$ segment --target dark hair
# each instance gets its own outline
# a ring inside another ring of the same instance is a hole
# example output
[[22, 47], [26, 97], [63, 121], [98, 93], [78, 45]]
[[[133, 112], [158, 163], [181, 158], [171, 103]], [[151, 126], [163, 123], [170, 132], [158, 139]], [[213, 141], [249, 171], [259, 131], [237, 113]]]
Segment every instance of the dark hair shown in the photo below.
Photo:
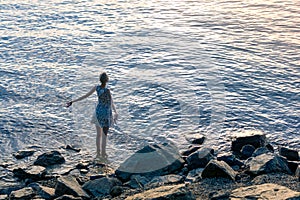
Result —
[[108, 75], [104, 72], [102, 73], [101, 73], [99, 78], [101, 83], [105, 83], [109, 80]]

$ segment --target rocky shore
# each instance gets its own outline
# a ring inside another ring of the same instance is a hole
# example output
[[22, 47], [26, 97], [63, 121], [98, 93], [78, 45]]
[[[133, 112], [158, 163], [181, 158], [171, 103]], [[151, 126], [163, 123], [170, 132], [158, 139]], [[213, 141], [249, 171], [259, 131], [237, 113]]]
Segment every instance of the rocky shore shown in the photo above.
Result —
[[[203, 199], [221, 200], [230, 199], [235, 200], [249, 199], [292, 200], [300, 199], [300, 162], [298, 150], [282, 147], [274, 148], [269, 142], [265, 134], [258, 131], [246, 131], [237, 133], [232, 139], [231, 152], [222, 152], [216, 153], [214, 149], [203, 146], [206, 139], [201, 133], [191, 133], [186, 135], [186, 139], [190, 142], [190, 146], [183, 150], [178, 150], [175, 145], [170, 143], [149, 145], [139, 150], [122, 163], [117, 169], [113, 169], [103, 160], [82, 160], [69, 167], [62, 167], [68, 160], [58, 151], [51, 151], [42, 153], [31, 163], [22, 162], [22, 160], [33, 156], [36, 152], [32, 149], [20, 150], [13, 155], [18, 163], [1, 161], [0, 166], [1, 175], [0, 184], [0, 200], [9, 199], [47, 199], [65, 200], [98, 199], [132, 200], [151, 199], [180, 199], [184, 200]], [[76, 154], [81, 150], [68, 145], [64, 148]]]

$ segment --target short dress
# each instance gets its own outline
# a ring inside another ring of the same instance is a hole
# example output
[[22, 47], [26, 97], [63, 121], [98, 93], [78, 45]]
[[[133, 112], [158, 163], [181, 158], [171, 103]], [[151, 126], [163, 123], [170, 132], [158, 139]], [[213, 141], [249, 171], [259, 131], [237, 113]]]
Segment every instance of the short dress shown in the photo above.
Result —
[[109, 89], [100, 87], [100, 85], [96, 85], [96, 90], [98, 98], [98, 103], [95, 109], [95, 111], [93, 115], [92, 120], [91, 122], [98, 126], [102, 128], [105, 127], [110, 127], [113, 125], [112, 106], [112, 100], [111, 95]]

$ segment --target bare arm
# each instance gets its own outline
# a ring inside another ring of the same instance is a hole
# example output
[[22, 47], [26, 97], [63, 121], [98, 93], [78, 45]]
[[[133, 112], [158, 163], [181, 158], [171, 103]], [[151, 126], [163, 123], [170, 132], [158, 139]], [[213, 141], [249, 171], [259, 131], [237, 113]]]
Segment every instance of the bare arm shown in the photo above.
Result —
[[96, 88], [96, 86], [94, 86], [89, 92], [82, 96], [74, 100], [72, 100], [72, 101], [67, 103], [67, 107], [71, 106], [72, 104], [72, 103], [80, 101], [88, 97], [95, 92]]

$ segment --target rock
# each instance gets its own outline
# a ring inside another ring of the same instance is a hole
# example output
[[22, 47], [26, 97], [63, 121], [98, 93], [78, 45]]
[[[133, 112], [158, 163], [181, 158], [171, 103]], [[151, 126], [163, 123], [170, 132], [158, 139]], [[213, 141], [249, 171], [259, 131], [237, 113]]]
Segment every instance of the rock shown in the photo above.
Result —
[[64, 163], [65, 161], [64, 157], [57, 151], [50, 151], [52, 152], [47, 152], [41, 155], [39, 155], [37, 159], [34, 163], [34, 165], [38, 165], [46, 167], [51, 165], [60, 164]]
[[233, 200], [255, 199], [274, 200], [285, 200], [300, 199], [300, 192], [293, 191], [286, 187], [275, 184], [267, 183], [268, 184], [256, 185], [247, 187], [243, 187], [233, 190], [230, 196], [230, 199]]
[[235, 180], [236, 174], [234, 170], [225, 162], [223, 161], [211, 160], [204, 169], [201, 175], [202, 178], [208, 178], [221, 177], [228, 178], [232, 180]]
[[181, 153], [182, 156], [187, 157], [188, 156], [196, 151], [202, 147], [200, 146], [193, 146], [188, 149], [182, 152]]
[[217, 159], [218, 161], [222, 161], [226, 162], [229, 166], [238, 166], [240, 167], [244, 165], [244, 163], [238, 159], [237, 159], [235, 155], [228, 153], [223, 153], [219, 155], [218, 154]]
[[295, 175], [297, 178], [298, 176], [298, 181], [300, 181], [300, 168], [299, 164], [296, 170]]
[[196, 182], [201, 179], [201, 175], [204, 169], [205, 168], [196, 168], [198, 169], [194, 169], [190, 171], [189, 172], [185, 180], [185, 181], [190, 182]]
[[163, 185], [172, 184], [176, 184], [183, 183], [183, 177], [179, 175], [174, 174], [170, 174], [170, 175], [161, 176], [157, 177], [155, 177], [149, 182], [144, 186], [147, 188], [151, 188], [158, 187]]
[[55, 195], [55, 189], [53, 188], [48, 187], [40, 185], [41, 184], [35, 183], [33, 183], [28, 186], [35, 190], [38, 195], [42, 198], [46, 200], [49, 200], [54, 199]]
[[72, 195], [76, 197], [89, 198], [89, 195], [84, 191], [76, 180], [76, 178], [72, 176], [62, 176], [57, 179], [57, 183], [55, 189], [55, 193], [58, 197], [59, 196], [66, 194]]
[[14, 191], [24, 188], [25, 185], [22, 183], [14, 181], [10, 181], [0, 180], [0, 194], [5, 194], [9, 195], [12, 191]]
[[173, 173], [180, 170], [183, 167], [184, 161], [179, 153], [177, 148], [174, 145], [165, 143], [166, 144], [161, 144], [149, 145], [140, 150], [135, 153], [124, 162], [119, 167], [115, 172], [117, 177], [124, 182], [129, 180], [131, 175], [138, 175], [145, 176], [151, 178], [155, 176], [159, 176]]
[[83, 189], [87, 191], [96, 197], [102, 197], [110, 194], [111, 191], [114, 186], [121, 185], [121, 183], [118, 179], [114, 178], [110, 178], [104, 177], [104, 178], [93, 180], [87, 182], [83, 185]]
[[213, 150], [209, 148], [202, 148], [197, 151], [189, 156], [186, 160], [187, 160], [187, 166], [189, 170], [195, 169], [198, 168], [202, 168], [206, 166], [210, 160], [212, 160], [214, 157], [212, 153]]
[[298, 151], [286, 148], [287, 147], [280, 147], [279, 150], [279, 154], [284, 157], [285, 157], [289, 160], [294, 161], [299, 161], [299, 155]]
[[263, 132], [259, 131], [253, 131], [247, 130], [249, 131], [240, 132], [235, 134], [233, 137], [232, 143], [231, 150], [235, 152], [240, 152], [243, 146], [249, 144], [255, 147], [255, 149], [260, 147], [264, 147], [267, 145], [267, 141], [266, 136]]
[[4, 194], [6, 195], [0, 195], [0, 200], [4, 200], [8, 199], [8, 195]]
[[76, 152], [80, 152], [82, 150], [80, 148], [69, 145], [68, 145], [64, 148], [67, 150], [71, 150]]
[[126, 198], [126, 200], [148, 200], [153, 199], [174, 200], [194, 200], [196, 199], [192, 192], [187, 189], [184, 184], [179, 184], [181, 185], [163, 186], [153, 189], [147, 190], [141, 193], [133, 195]]
[[62, 196], [61, 196], [55, 199], [56, 200], [82, 200], [82, 198], [80, 197], [75, 197], [71, 195], [64, 195]]
[[273, 152], [271, 151], [266, 147], [261, 147], [259, 148], [258, 148], [253, 152], [252, 157], [254, 157], [264, 154]]
[[14, 176], [20, 179], [25, 180], [23, 179], [39, 180], [45, 177], [46, 173], [46, 169], [44, 167], [40, 166], [30, 166], [27, 168], [21, 168], [13, 169], [13, 172]]
[[112, 197], [116, 197], [121, 195], [124, 191], [125, 190], [124, 187], [120, 186], [114, 186], [111, 190], [110, 194]]
[[143, 176], [137, 175], [133, 175], [130, 177], [130, 181], [127, 182], [123, 185], [126, 186], [127, 186], [133, 189], [139, 188], [143, 188], [145, 184], [146, 185], [149, 181], [149, 179]]
[[270, 152], [274, 153], [274, 148], [269, 142], [266, 146], [266, 147]]
[[225, 192], [216, 192], [212, 193], [211, 197], [208, 199], [213, 200], [228, 200], [230, 195], [231, 194], [227, 191]]
[[249, 172], [254, 175], [258, 175], [263, 174], [275, 172], [282, 172], [286, 173], [291, 174], [291, 172], [289, 168], [288, 169], [288, 164], [286, 159], [280, 156], [273, 154], [263, 154], [256, 157], [255, 157], [248, 162], [249, 168]]
[[205, 140], [205, 136], [197, 132], [193, 133], [190, 133], [185, 135], [186, 140], [192, 144], [195, 144], [199, 145], [203, 144]]
[[249, 144], [245, 145], [242, 147], [240, 154], [241, 152], [242, 158], [246, 159], [250, 157], [251, 157], [255, 150], [255, 147]]
[[298, 161], [288, 161], [288, 166], [292, 173], [293, 174], [295, 174], [296, 171], [298, 166], [300, 165], [300, 162]]
[[35, 195], [35, 194], [32, 188], [28, 187], [24, 187], [26, 188], [22, 188], [22, 189], [11, 192], [10, 196], [9, 194], [9, 199], [12, 200], [28, 200], [32, 199]]
[[17, 152], [12, 155], [17, 159], [21, 159], [26, 157], [31, 156], [35, 153], [35, 150], [21, 150]]

